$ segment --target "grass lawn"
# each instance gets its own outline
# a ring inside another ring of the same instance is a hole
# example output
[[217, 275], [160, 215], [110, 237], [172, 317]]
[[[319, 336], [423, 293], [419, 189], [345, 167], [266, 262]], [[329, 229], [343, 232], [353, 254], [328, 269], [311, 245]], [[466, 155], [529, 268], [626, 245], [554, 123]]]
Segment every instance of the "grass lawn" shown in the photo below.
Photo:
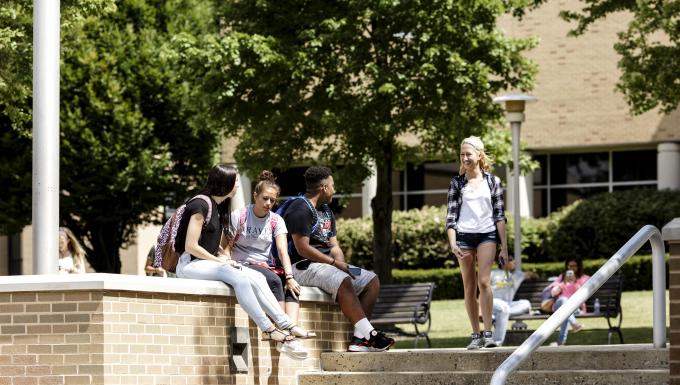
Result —
[[[456, 348], [465, 347], [469, 341], [471, 330], [462, 298], [458, 300], [446, 300], [432, 301], [432, 328], [430, 332], [433, 348]], [[622, 304], [623, 314], [622, 331], [625, 343], [652, 343], [653, 338], [652, 327], [652, 291], [622, 292]], [[584, 329], [577, 333], [569, 333], [567, 344], [572, 345], [594, 345], [607, 343], [608, 326], [605, 318], [587, 318], [578, 320], [584, 324]], [[414, 338], [406, 337], [399, 337], [394, 348], [413, 348]], [[526, 321], [530, 330], [534, 330], [542, 324], [543, 320]], [[666, 325], [669, 325], [668, 312], [669, 306], [667, 293], [666, 298], [666, 310], [667, 316]], [[545, 343], [556, 341], [558, 333], [556, 332]], [[414, 330], [410, 325], [398, 325], [406, 330]], [[612, 343], [618, 343], [618, 338], [615, 334], [612, 338]], [[419, 342], [419, 347], [426, 347], [426, 342]]]

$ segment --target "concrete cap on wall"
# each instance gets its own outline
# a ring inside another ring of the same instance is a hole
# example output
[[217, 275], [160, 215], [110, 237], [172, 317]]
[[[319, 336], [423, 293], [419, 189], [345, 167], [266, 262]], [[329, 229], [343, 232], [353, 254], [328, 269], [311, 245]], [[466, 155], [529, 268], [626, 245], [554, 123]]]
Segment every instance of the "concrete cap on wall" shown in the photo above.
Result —
[[680, 217], [673, 219], [662, 228], [662, 239], [665, 241], [680, 241]]

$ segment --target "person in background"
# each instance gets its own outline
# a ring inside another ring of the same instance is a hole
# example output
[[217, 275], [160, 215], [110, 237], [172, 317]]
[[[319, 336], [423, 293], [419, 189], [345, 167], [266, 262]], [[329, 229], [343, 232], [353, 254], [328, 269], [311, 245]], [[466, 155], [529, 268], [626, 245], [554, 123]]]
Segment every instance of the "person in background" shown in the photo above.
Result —
[[[491, 160], [484, 151], [484, 145], [479, 137], [473, 136], [463, 139], [460, 148], [460, 173], [452, 178], [447, 196], [447, 211], [446, 230], [451, 251], [458, 258], [464, 287], [464, 300], [470, 324], [472, 328], [471, 341], [467, 347], [469, 350], [496, 346], [492, 331], [492, 318], [493, 298], [490, 282], [490, 276], [498, 245], [500, 245], [499, 257], [501, 261], [508, 261], [503, 191], [499, 177], [490, 173]], [[480, 334], [479, 319], [480, 308], [483, 322], [484, 331]], [[476, 296], [479, 289], [479, 302]]]
[[505, 264], [499, 264], [501, 269], [494, 269], [491, 273], [491, 286], [493, 294], [493, 317], [495, 321], [494, 339], [497, 346], [502, 346], [506, 336], [508, 322], [510, 317], [523, 314], [529, 314], [531, 311], [531, 305], [530, 301], [523, 299], [513, 301], [514, 296], [521, 283], [526, 279], [531, 279], [536, 274], [529, 272], [524, 273], [516, 268], [515, 260], [513, 256], [509, 256]]
[[[565, 261], [565, 267], [566, 271], [557, 278], [551, 285], [551, 295], [557, 298], [554, 303], [552, 311], [556, 311], [591, 277], [584, 273], [582, 260], [577, 258], [570, 258]], [[582, 331], [583, 325], [577, 322], [575, 315], [586, 312], [586, 307], [584, 302], [567, 320], [560, 325], [560, 331], [556, 345], [565, 345], [568, 337], [568, 326], [571, 325], [571, 330], [574, 332]]]
[[83, 248], [75, 237], [71, 230], [65, 227], [59, 227], [59, 255], [58, 270], [60, 274], [80, 274], [85, 273], [85, 253]]
[[144, 269], [147, 276], [151, 276], [168, 277], [169, 273], [161, 266], [155, 267], [153, 266], [155, 255], [155, 245], [153, 245], [150, 250], [147, 256], [145, 267]]

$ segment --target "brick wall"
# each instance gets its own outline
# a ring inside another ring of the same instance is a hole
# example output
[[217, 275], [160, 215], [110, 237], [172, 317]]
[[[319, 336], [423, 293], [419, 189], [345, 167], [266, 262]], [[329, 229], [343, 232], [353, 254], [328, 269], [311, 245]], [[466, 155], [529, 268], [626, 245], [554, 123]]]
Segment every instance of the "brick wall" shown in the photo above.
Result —
[[668, 115], [661, 115], [655, 110], [636, 116], [632, 115], [622, 93], [615, 89], [621, 73], [617, 66], [620, 57], [613, 48], [618, 39], [616, 34], [626, 29], [631, 16], [624, 13], [615, 13], [602, 20], [598, 20], [586, 33], [578, 37], [570, 37], [566, 34], [575, 26], [558, 17], [561, 10], [580, 10], [584, 3], [576, 0], [558, 0], [546, 2], [519, 20], [508, 15], [499, 20], [499, 28], [511, 36], [516, 37], [536, 36], [540, 39], [538, 46], [526, 54], [540, 67], [535, 87], [530, 93], [538, 98], [538, 102], [526, 106], [527, 121], [522, 125], [522, 140], [530, 150], [581, 149], [592, 147], [632, 146], [680, 140], [680, 109]]
[[676, 218], [664, 227], [662, 231], [663, 239], [668, 242], [670, 249], [669, 270], [670, 324], [670, 383], [674, 385], [680, 385], [680, 218]]
[[[349, 324], [328, 296], [315, 289], [305, 288], [300, 316], [300, 325], [317, 332], [319, 338], [303, 342], [310, 350], [310, 358], [304, 361], [296, 361], [279, 354], [272, 343], [260, 341], [260, 331], [236, 302], [230, 288], [218, 282], [97, 274], [88, 274], [83, 276], [28, 276], [0, 278], [0, 385], [81, 384], [295, 384], [298, 371], [318, 370], [320, 351], [345, 350]], [[229, 365], [229, 327], [248, 327], [250, 337], [249, 360], [250, 371], [246, 374], [233, 374]]]

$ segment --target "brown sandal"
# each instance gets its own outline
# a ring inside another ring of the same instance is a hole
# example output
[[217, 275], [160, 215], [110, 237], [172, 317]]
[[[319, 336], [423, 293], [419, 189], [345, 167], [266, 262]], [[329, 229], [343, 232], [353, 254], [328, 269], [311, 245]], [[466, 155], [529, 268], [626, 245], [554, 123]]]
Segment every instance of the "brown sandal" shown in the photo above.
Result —
[[294, 340], [296, 337], [284, 331], [275, 327], [273, 329], [266, 331], [262, 331], [262, 341], [266, 341], [285, 342]]
[[293, 324], [293, 325], [286, 329], [290, 335], [294, 336], [295, 338], [304, 339], [316, 338], [317, 336], [315, 332], [307, 331], [300, 327], [300, 326]]

